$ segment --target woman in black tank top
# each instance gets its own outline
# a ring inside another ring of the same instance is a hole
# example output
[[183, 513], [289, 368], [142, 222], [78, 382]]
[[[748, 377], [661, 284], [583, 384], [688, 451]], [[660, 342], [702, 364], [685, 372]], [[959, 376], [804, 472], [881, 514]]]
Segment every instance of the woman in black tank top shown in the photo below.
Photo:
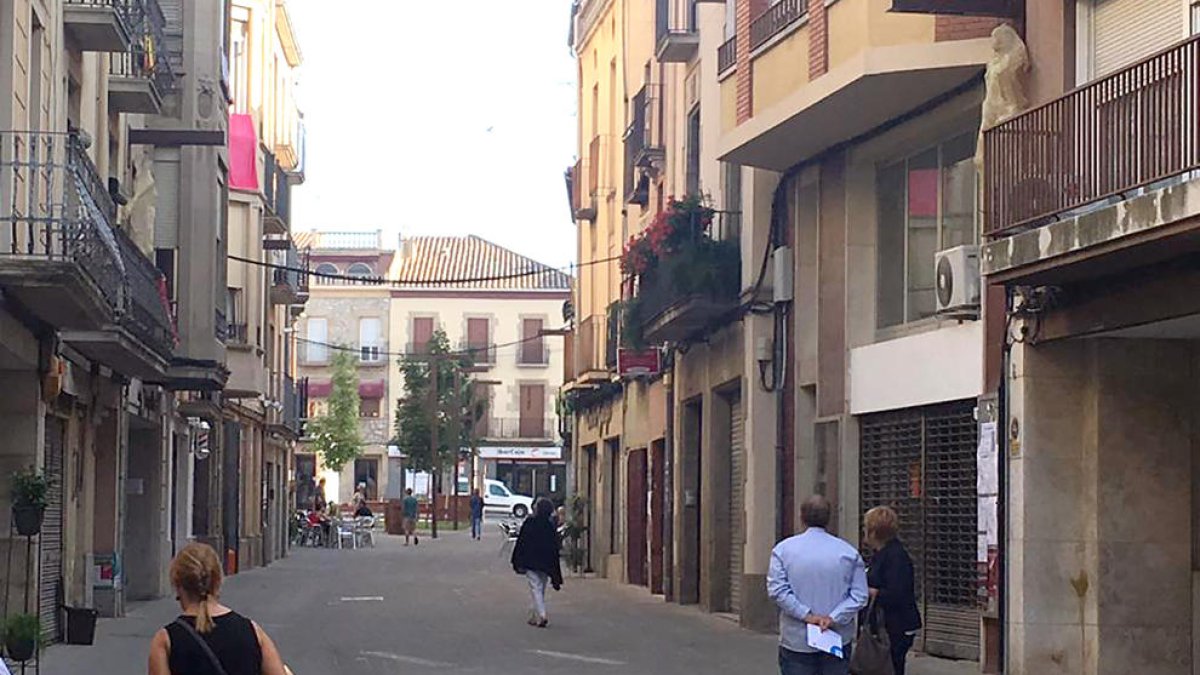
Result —
[[157, 632], [151, 643], [149, 675], [285, 675], [287, 671], [273, 642], [254, 622], [222, 605], [217, 600], [221, 582], [221, 568], [216, 552], [208, 545], [190, 544], [182, 550], [171, 564], [171, 576], [183, 613], [178, 619]]

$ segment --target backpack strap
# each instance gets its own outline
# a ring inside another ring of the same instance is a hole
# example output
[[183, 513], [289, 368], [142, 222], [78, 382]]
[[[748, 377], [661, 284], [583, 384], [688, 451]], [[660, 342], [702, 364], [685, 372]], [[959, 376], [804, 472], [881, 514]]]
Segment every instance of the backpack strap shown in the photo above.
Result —
[[184, 620], [182, 617], [176, 619], [174, 623], [180, 625], [194, 640], [209, 659], [217, 675], [228, 675], [218, 658], [209, 645], [198, 632], [193, 625]]

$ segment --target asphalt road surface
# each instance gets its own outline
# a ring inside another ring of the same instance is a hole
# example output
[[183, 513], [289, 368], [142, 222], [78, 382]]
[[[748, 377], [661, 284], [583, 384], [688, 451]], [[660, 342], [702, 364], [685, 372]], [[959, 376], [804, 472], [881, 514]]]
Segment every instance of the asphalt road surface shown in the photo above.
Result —
[[[476, 673], [494, 675], [521, 673], [674, 674], [775, 673], [775, 638], [742, 630], [729, 620], [666, 603], [638, 589], [601, 580], [567, 578], [563, 591], [549, 595], [550, 627], [541, 630], [527, 626], [528, 596], [525, 581], [512, 572], [493, 525], [482, 542], [471, 541], [465, 532], [446, 533], [437, 542], [423, 538], [420, 546], [404, 547], [400, 539], [379, 535], [376, 548], [352, 551], [297, 549], [286, 560], [227, 579], [223, 601], [258, 621], [273, 637], [296, 675], [371, 675], [401, 673]], [[44, 655], [43, 674], [129, 675], [146, 672], [146, 650], [153, 631], [173, 618], [179, 609], [172, 599], [134, 605], [125, 619], [101, 621], [94, 647], [54, 646]], [[974, 672], [976, 668], [945, 670], [932, 659], [918, 659], [931, 667], [913, 667], [914, 674]]]

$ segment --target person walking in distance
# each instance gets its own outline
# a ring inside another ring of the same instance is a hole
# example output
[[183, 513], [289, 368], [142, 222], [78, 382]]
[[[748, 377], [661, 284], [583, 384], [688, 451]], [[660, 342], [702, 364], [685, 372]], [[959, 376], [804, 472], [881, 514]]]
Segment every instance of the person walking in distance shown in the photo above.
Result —
[[267, 634], [253, 621], [220, 604], [219, 595], [222, 582], [222, 571], [217, 553], [205, 544], [192, 543], [184, 547], [170, 564], [170, 575], [182, 612], [177, 619], [158, 631], [152, 639], [149, 657], [149, 675], [285, 675], [287, 671], [276, 647]]
[[409, 539], [412, 538], [414, 545], [419, 545], [419, 538], [416, 534], [416, 525], [419, 513], [419, 503], [417, 498], [413, 494], [413, 490], [408, 488], [402, 504], [403, 512], [403, 527], [405, 535], [405, 546], [409, 545]]
[[539, 498], [534, 506], [534, 514], [523, 523], [512, 556], [512, 565], [515, 572], [525, 576], [529, 585], [532, 602], [532, 609], [528, 621], [530, 625], [545, 628], [548, 624], [545, 600], [546, 589], [548, 582], [557, 591], [561, 589], [563, 580], [560, 565], [559, 539], [552, 518], [554, 506], [548, 499]]
[[471, 493], [470, 500], [471, 533], [474, 540], [481, 540], [482, 532], [482, 526], [484, 511], [484, 501], [478, 489], [473, 489]]
[[[772, 552], [767, 582], [768, 595], [778, 606], [780, 618], [780, 637], [779, 660], [781, 675], [847, 675], [857, 613], [868, 603], [868, 589], [863, 558], [851, 544], [826, 532], [831, 516], [831, 505], [820, 495], [808, 499], [801, 507], [801, 518], [805, 531], [778, 544]], [[818, 650], [808, 644], [808, 625], [838, 632], [844, 651], [841, 657]]]
[[910, 556], [898, 537], [899, 519], [894, 510], [885, 505], [868, 510], [864, 518], [866, 542], [874, 551], [867, 575], [870, 598], [883, 610], [884, 626], [889, 638], [894, 675], [905, 675], [907, 654], [922, 623], [915, 596], [914, 567]]

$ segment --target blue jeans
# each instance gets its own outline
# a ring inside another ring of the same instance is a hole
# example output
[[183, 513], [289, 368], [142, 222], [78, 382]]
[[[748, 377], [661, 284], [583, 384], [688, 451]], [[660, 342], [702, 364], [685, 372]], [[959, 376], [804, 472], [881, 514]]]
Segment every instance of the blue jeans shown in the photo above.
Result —
[[849, 675], [849, 662], [852, 650], [851, 644], [846, 644], [845, 649], [845, 659], [821, 652], [806, 653], [794, 652], [780, 647], [779, 652], [780, 675]]
[[471, 518], [471, 531], [472, 537], [477, 539], [481, 537], [482, 531], [482, 516], [473, 516]]

